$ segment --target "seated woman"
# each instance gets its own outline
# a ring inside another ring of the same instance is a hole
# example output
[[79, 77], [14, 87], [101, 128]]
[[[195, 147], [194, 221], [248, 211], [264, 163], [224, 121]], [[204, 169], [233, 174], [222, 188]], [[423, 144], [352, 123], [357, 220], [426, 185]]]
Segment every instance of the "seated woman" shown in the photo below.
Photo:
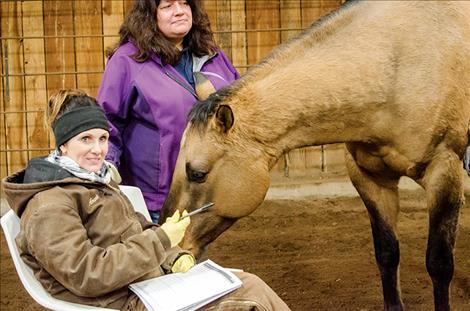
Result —
[[[179, 222], [181, 216], [178, 211], [161, 226], [148, 222], [143, 215], [135, 212], [130, 202], [120, 190], [115, 180], [112, 167], [104, 160], [108, 150], [108, 123], [104, 114], [93, 98], [78, 90], [61, 91], [50, 99], [47, 111], [48, 120], [54, 132], [57, 149], [45, 158], [35, 158], [30, 161], [27, 168], [4, 179], [2, 184], [8, 203], [21, 219], [21, 230], [16, 239], [22, 258], [34, 271], [41, 284], [56, 298], [82, 304], [126, 310], [145, 310], [144, 304], [128, 288], [128, 284], [174, 272], [184, 272], [194, 265], [194, 257], [177, 246], [190, 222], [190, 216]], [[236, 275], [244, 282], [242, 287], [207, 306], [225, 310], [290, 310], [287, 306], [264, 282], [254, 275], [241, 272]]]

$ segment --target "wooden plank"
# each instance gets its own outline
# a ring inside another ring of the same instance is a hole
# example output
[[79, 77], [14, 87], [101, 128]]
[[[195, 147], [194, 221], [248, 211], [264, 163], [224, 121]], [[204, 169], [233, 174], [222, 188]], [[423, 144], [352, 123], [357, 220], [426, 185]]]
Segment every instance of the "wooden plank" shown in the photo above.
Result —
[[[0, 113], [0, 178], [2, 179], [7, 176], [7, 167], [6, 146], [6, 140], [5, 142], [6, 137], [5, 118], [5, 114]], [[3, 112], [5, 111], [4, 104], [5, 96], [4, 98], [4, 93], [5, 85], [3, 77], [0, 83], [2, 83], [1, 87], [0, 98], [0, 111]], [[0, 55], [3, 59], [3, 46], [0, 49], [1, 50]], [[1, 66], [2, 73], [4, 69], [3, 62]], [[0, 193], [2, 191], [0, 188]]]
[[320, 17], [324, 15], [337, 8], [342, 2], [341, 0], [302, 0], [302, 27], [308, 27], [316, 20]]
[[231, 31], [231, 0], [217, 0], [216, 5], [217, 3], [217, 28], [219, 32], [218, 39], [217, 43], [224, 51], [231, 60], [232, 57], [232, 37], [231, 33], [222, 31]]
[[[36, 111], [41, 109], [43, 112], [31, 112], [26, 114], [26, 119], [27, 123], [26, 130], [28, 144], [28, 148], [49, 148], [48, 131], [44, 128], [44, 110], [47, 102], [46, 85], [46, 80], [44, 75], [25, 76], [26, 91], [25, 96], [26, 110]], [[44, 34], [43, 25], [43, 10], [42, 1], [25, 1], [23, 4], [23, 36], [28, 37], [41, 36]], [[43, 39], [24, 39], [24, 46], [25, 72], [29, 74], [37, 74], [45, 71], [45, 48]], [[47, 154], [47, 151], [34, 151], [29, 153], [29, 158]]]
[[[112, 47], [119, 41], [119, 29], [123, 21], [124, 17], [124, 12], [123, 3], [119, 1], [111, 0], [103, 0], [102, 10], [103, 22], [103, 36], [104, 34], [103, 43], [104, 51]], [[106, 62], [106, 53], [104, 53], [103, 57], [103, 64], [107, 63]], [[112, 37], [106, 37], [108, 36], [114, 36]]]
[[[23, 111], [25, 108], [25, 102], [24, 95], [25, 89], [23, 76], [9, 76], [5, 78], [5, 98], [4, 102], [5, 120], [5, 132], [6, 160], [6, 174], [10, 174], [24, 167], [27, 162], [27, 152], [21, 151], [9, 151], [7, 150], [23, 149], [27, 147], [26, 142], [26, 134], [25, 130], [26, 126], [25, 114], [17, 111]], [[22, 36], [22, 2], [11, 2], [1, 3], [2, 7], [2, 37], [13, 37]], [[5, 69], [10, 74], [22, 74], [24, 71], [23, 47], [21, 39], [9, 39], [4, 42]]]
[[135, 2], [135, 0], [123, 0], [122, 4], [123, 4], [124, 15], [125, 13], [126, 15], [128, 11], [129, 12], [133, 6]]
[[[75, 71], [74, 42], [73, 37], [74, 33], [73, 18], [73, 3], [70, 1], [45, 1], [43, 5], [44, 15], [44, 32], [46, 36], [53, 37], [45, 39], [46, 59], [46, 72], [52, 73], [56, 73], [60, 72], [71, 73]], [[60, 89], [72, 89], [77, 87], [75, 74], [46, 75], [47, 91], [47, 97], [49, 97]], [[51, 131], [49, 137], [53, 147], [55, 143]]]
[[[102, 29], [101, 3], [96, 1], [74, 1], [74, 22], [76, 38], [75, 39], [75, 46], [76, 68], [77, 72], [101, 72], [104, 66], [103, 57], [103, 49], [102, 42], [99, 37], [87, 37], [90, 35], [102, 35]], [[83, 90], [92, 96], [96, 96], [100, 84], [102, 73], [89, 73], [85, 74], [77, 74], [77, 87]]]
[[[232, 35], [232, 57], [231, 59], [235, 67], [236, 67], [240, 74], [246, 73], [246, 67], [237, 67], [240, 66], [245, 66], [248, 64], [247, 51], [247, 37], [245, 32], [234, 32]], [[244, 31], [246, 28], [246, 22], [245, 1], [235, 0], [231, 0], [231, 25], [233, 31]]]
[[[213, 32], [217, 32], [218, 30], [217, 17], [217, 2], [214, 0], [203, 0], [202, 3], [203, 10], [207, 13], [210, 23], [211, 28]], [[219, 38], [217, 33], [215, 36], [217, 42]]]
[[323, 10], [322, 14], [326, 14], [338, 8], [347, 1], [343, 0], [323, 0]]
[[321, 9], [322, 3], [321, 5], [322, 0], [301, 0], [302, 18], [302, 27], [305, 28], [309, 27], [313, 22], [321, 16]]
[[[285, 157], [281, 157], [271, 171], [271, 175], [277, 182], [281, 181], [285, 178], [322, 178], [328, 176], [347, 176], [347, 171], [344, 160], [344, 144], [332, 144], [330, 145], [318, 146], [301, 148], [292, 150], [285, 155]], [[288, 176], [284, 175], [287, 171]]]
[[214, 34], [214, 38], [218, 46], [223, 49], [229, 58], [231, 57], [231, 37], [229, 40], [226, 33], [220, 33], [220, 31], [230, 29], [230, 20], [229, 11], [226, 6], [224, 11], [224, 6], [230, 5], [230, 3], [227, 4], [228, 0], [204, 0], [202, 3], [203, 10], [207, 13], [210, 23], [211, 29]]
[[325, 15], [336, 9], [342, 4], [346, 1], [343, 0], [322, 0], [322, 4], [320, 13], [321, 15]]
[[[272, 0], [260, 0], [256, 1], [246, 1], [247, 14], [246, 18], [247, 22], [247, 29], [258, 30], [264, 30], [278, 28], [280, 23], [279, 14], [279, 2]], [[280, 39], [279, 32], [270, 32], [259, 31], [248, 33], [248, 64], [250, 65], [255, 64], [262, 60], [272, 49], [280, 43]]]
[[[5, 106], [6, 96], [5, 92], [6, 88], [6, 80], [2, 75], [1, 79], [0, 102], [0, 121], [0, 178], [2, 179], [7, 176], [7, 168], [6, 145], [6, 141], [5, 114], [3, 113], [5, 110]], [[3, 32], [5, 28], [5, 22], [7, 19], [7, 15], [6, 4], [0, 3], [0, 34], [2, 37], [8, 35]], [[4, 55], [4, 46], [6, 46], [6, 41], [0, 40], [0, 51], [1, 61], [0, 65], [2, 74], [6, 74], [6, 69], [5, 65], [6, 59], [6, 55]], [[2, 189], [0, 189], [1, 194]]]
[[[46, 36], [52, 36], [54, 37], [45, 39], [46, 61], [46, 71], [50, 73], [65, 72], [75, 72], [74, 41], [72, 37], [62, 37], [65, 36], [71, 36], [74, 34], [73, 29], [73, 12], [72, 1], [44, 1], [44, 32]], [[48, 97], [60, 89], [69, 88], [76, 88], [76, 84], [75, 75], [71, 74], [61, 74], [59, 75], [48, 75], [46, 79], [48, 95]]]
[[[298, 29], [302, 27], [301, 6], [301, 0], [280, 0], [281, 24], [280, 27], [283, 28], [291, 28]], [[282, 31], [281, 34], [281, 42], [285, 42], [292, 38], [300, 33], [300, 31]]]

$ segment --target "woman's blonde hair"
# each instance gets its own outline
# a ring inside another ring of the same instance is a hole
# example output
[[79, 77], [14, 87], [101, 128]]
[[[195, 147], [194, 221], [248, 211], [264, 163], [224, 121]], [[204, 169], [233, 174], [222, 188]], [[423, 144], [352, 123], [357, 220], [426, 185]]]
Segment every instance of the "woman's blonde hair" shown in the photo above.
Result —
[[46, 129], [51, 130], [53, 124], [60, 116], [78, 106], [92, 106], [97, 104], [95, 99], [87, 95], [84, 91], [77, 89], [62, 89], [50, 97], [46, 109], [45, 115], [44, 122]]
[[70, 89], [66, 90], [60, 90], [50, 98], [46, 110], [45, 119], [45, 123], [49, 129], [51, 129], [54, 135], [56, 144], [58, 148], [73, 137], [82, 132], [89, 129], [98, 128], [109, 131], [109, 125], [107, 119], [103, 110], [97, 103], [96, 99], [88, 95], [83, 91], [75, 89]]

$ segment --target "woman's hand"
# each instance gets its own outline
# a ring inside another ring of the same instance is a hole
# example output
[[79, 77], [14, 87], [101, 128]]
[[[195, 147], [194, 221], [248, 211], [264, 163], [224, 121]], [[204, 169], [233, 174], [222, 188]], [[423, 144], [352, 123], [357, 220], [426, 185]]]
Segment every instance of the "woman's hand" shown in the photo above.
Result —
[[[167, 218], [165, 223], [161, 225], [161, 229], [166, 233], [170, 240], [171, 248], [179, 244], [183, 238], [186, 230], [190, 223], [190, 217], [187, 217], [180, 221], [180, 214], [178, 210], [171, 217]], [[181, 216], [182, 217], [189, 213], [185, 210], [184, 210]]]
[[180, 272], [185, 273], [186, 272], [195, 265], [195, 260], [193, 256], [188, 254], [184, 254], [177, 259], [170, 270], [174, 273], [176, 273]]

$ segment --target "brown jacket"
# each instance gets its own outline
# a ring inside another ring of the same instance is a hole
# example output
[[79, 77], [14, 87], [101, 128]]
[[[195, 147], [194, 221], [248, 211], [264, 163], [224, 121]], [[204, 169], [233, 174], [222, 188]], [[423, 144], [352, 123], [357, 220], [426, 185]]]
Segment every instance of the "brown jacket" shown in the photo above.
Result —
[[[46, 290], [58, 299], [90, 305], [113, 308], [126, 308], [129, 301], [135, 301], [135, 295], [126, 288], [129, 283], [162, 275], [170, 270], [173, 263], [184, 251], [177, 247], [170, 249], [170, 241], [162, 229], [155, 225], [146, 221], [143, 215], [136, 213], [127, 197], [119, 190], [118, 185], [112, 182], [108, 185], [88, 181], [55, 172], [50, 174], [51, 164], [47, 164], [44, 175], [39, 182], [24, 183], [25, 170], [6, 178], [2, 181], [7, 200], [11, 207], [21, 219], [21, 230], [16, 240], [22, 258], [34, 271], [36, 276]], [[55, 180], [59, 174], [61, 179]]]

